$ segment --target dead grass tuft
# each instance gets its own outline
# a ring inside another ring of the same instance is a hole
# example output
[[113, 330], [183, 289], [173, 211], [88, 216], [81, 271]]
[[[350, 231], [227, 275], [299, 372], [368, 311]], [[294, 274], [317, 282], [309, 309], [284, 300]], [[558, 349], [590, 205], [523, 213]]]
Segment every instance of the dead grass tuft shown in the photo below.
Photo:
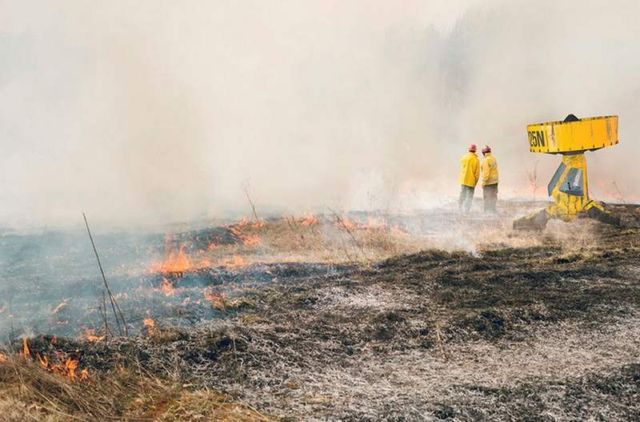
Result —
[[44, 370], [32, 362], [10, 357], [0, 365], [0, 419], [7, 422], [28, 420], [53, 422], [64, 421], [93, 421], [98, 420], [159, 421], [206, 420], [233, 421], [266, 421], [270, 419], [249, 407], [233, 401], [229, 396], [210, 390], [193, 391], [186, 387], [151, 375], [138, 368], [121, 368], [102, 374], [95, 374], [87, 382], [73, 382]]

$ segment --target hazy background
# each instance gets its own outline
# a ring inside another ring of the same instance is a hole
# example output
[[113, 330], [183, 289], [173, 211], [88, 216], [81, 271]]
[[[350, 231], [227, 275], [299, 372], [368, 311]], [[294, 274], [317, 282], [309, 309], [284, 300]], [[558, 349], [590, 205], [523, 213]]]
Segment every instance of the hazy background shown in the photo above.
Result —
[[589, 154], [592, 189], [599, 198], [637, 200], [640, 194], [640, 174], [637, 170], [640, 79], [640, 4], [636, 1], [517, 1], [467, 0], [427, 1], [350, 0], [74, 1], [0, 0], [0, 227], [80, 224], [80, 211], [86, 211], [95, 222], [125, 224], [186, 220], [249, 211], [242, 187], [248, 187], [259, 210], [306, 211], [326, 207], [415, 209], [446, 203], [457, 195], [458, 159], [470, 142], [492, 144], [500, 165], [502, 196], [532, 197], [527, 175], [538, 161], [539, 183], [545, 186], [560, 158], [528, 153], [525, 125], [538, 121], [563, 119], [568, 112], [581, 116], [620, 114], [620, 146]]

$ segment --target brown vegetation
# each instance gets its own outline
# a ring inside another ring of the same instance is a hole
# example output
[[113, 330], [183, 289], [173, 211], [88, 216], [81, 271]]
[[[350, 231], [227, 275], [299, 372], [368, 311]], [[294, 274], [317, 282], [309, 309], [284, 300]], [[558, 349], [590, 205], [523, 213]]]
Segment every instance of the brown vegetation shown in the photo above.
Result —
[[[100, 419], [159, 420], [254, 420], [274, 419], [415, 420], [435, 418], [464, 420], [529, 419], [632, 419], [640, 417], [640, 407], [635, 399], [640, 393], [640, 268], [636, 260], [640, 249], [640, 214], [635, 206], [616, 207], [624, 222], [622, 229], [586, 220], [550, 225], [546, 233], [523, 234], [504, 229], [509, 221], [435, 214], [416, 231], [420, 218], [387, 219], [384, 223], [318, 216], [238, 224], [230, 231], [198, 231], [172, 240], [191, 263], [207, 259], [222, 263], [225, 255], [242, 256], [246, 263], [221, 269], [207, 266], [185, 267], [178, 273], [159, 270], [149, 278], [156, 307], [137, 310], [126, 302], [141, 303], [150, 288], [134, 290], [122, 302], [129, 321], [141, 330], [137, 337], [102, 339], [99, 330], [79, 340], [35, 336], [29, 341], [30, 354], [53, 358], [61, 353], [78, 357], [79, 370], [88, 370], [88, 380], [68, 380], [7, 349], [0, 365], [1, 409], [15, 421], [28, 416], [38, 420]], [[427, 248], [447, 236], [463, 238], [473, 231], [483, 239], [470, 247]], [[431, 227], [441, 227], [444, 220], [450, 223], [442, 236], [430, 237]], [[203, 316], [190, 326], [171, 322]], [[16, 338], [11, 350], [21, 350], [22, 340]], [[198, 307], [207, 307], [211, 313], [201, 314]]]

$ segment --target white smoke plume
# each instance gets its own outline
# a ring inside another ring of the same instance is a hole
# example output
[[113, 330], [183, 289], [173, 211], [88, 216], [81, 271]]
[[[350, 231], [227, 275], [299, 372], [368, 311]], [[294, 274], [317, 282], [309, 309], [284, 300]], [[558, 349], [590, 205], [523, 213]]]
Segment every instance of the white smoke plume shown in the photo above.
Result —
[[640, 194], [640, 174], [633, 168], [640, 148], [634, 140], [639, 128], [637, 95], [640, 90], [640, 28], [635, 21], [640, 4], [631, 0], [499, 1], [355, 0], [259, 1], [65, 1], [0, 0], [0, 226], [80, 223], [80, 211], [87, 211], [97, 221], [117, 223], [183, 220], [249, 209], [243, 190], [247, 185], [259, 210], [305, 211], [329, 206], [347, 208], [423, 207], [452, 199], [457, 193], [458, 159], [469, 143], [492, 144], [500, 165], [502, 195], [530, 197], [527, 176], [538, 161], [539, 184], [544, 185], [559, 160], [555, 157], [528, 153], [525, 124], [563, 118], [568, 112], [581, 116], [620, 114], [620, 146], [589, 154], [591, 185], [598, 195], [619, 194], [631, 199]]

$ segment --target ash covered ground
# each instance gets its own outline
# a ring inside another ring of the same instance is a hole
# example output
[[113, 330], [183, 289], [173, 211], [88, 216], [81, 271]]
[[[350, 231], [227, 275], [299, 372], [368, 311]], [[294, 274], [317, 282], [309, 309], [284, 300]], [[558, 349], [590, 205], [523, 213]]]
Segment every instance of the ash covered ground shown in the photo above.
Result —
[[[335, 420], [562, 420], [575, 419], [636, 420], [640, 417], [640, 208], [629, 205], [611, 206], [623, 220], [620, 228], [581, 218], [571, 223], [551, 222], [543, 233], [511, 231], [512, 219], [542, 206], [537, 203], [504, 203], [498, 216], [475, 214], [460, 216], [453, 208], [406, 214], [371, 213], [327, 214], [173, 228], [149, 234], [98, 233], [96, 241], [109, 281], [129, 326], [130, 338], [118, 337], [113, 317], [109, 315], [107, 332], [102, 315], [102, 286], [89, 242], [84, 232], [5, 233], [0, 237], [1, 263], [0, 317], [5, 356], [16, 354], [28, 339], [31, 355], [50, 356], [72, 354], [93, 380], [106, 378], [127, 367], [179, 384], [192, 391], [217, 391], [255, 411], [234, 419]], [[105, 411], [122, 418], [160, 419], [172, 402], [130, 416], [125, 408], [80, 406], [66, 411], [79, 419], [102, 416]], [[174, 420], [191, 418], [172, 412]]]

